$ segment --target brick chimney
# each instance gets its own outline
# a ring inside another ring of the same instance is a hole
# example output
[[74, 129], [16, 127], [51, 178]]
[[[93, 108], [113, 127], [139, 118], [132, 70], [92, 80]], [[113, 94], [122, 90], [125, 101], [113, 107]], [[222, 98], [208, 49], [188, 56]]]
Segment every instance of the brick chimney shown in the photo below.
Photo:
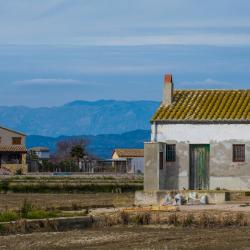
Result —
[[163, 105], [171, 105], [173, 101], [173, 96], [174, 88], [173, 79], [171, 74], [166, 74], [164, 78], [164, 82], [163, 95]]

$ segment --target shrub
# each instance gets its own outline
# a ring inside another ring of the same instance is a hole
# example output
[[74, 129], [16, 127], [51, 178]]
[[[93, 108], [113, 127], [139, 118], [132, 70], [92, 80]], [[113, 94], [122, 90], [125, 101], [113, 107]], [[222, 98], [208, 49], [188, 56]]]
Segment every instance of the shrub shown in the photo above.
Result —
[[51, 218], [58, 217], [58, 212], [54, 211], [51, 211], [47, 212], [43, 210], [33, 210], [28, 212], [25, 218], [30, 219], [42, 219]]
[[217, 223], [217, 221], [215, 217], [211, 215], [209, 215], [205, 213], [203, 213], [200, 218], [199, 223], [199, 225], [205, 228], [208, 228], [216, 225]]
[[128, 225], [129, 223], [129, 214], [126, 212], [122, 211], [120, 214], [121, 222], [123, 225]]
[[101, 220], [101, 225], [110, 227], [115, 225], [119, 224], [119, 219], [118, 217], [114, 215], [110, 216], [111, 215], [105, 215], [103, 218], [102, 222]]
[[140, 184], [141, 185], [133, 184], [122, 184], [110, 183], [100, 184], [96, 183], [88, 184], [73, 184], [75, 185], [65, 183], [63, 184], [38, 183], [36, 184], [22, 184], [16, 183], [14, 184], [8, 189], [14, 192], [20, 192], [25, 193], [23, 192], [44, 193], [63, 192], [74, 193], [72, 192], [83, 193], [94, 193], [101, 192], [108, 193], [112, 192], [115, 193], [134, 192], [138, 190], [142, 190], [144, 185]]
[[18, 175], [22, 175], [23, 173], [22, 169], [17, 169], [15, 174]]
[[237, 213], [236, 216], [235, 220], [235, 224], [239, 226], [247, 226], [248, 224], [247, 220], [244, 215], [243, 213]]
[[151, 220], [151, 214], [149, 213], [138, 213], [137, 215], [136, 213], [135, 219], [135, 223], [139, 225], [146, 225], [150, 224]]
[[27, 217], [28, 213], [32, 211], [33, 207], [33, 205], [25, 199], [23, 202], [23, 203], [20, 210], [21, 214], [22, 217], [25, 218]]
[[6, 212], [1, 212], [0, 215], [0, 222], [7, 222], [14, 221], [18, 219], [19, 219], [19, 217], [17, 213], [16, 212], [8, 211], [4, 211]]
[[29, 211], [25, 216], [25, 218], [30, 219], [38, 219], [47, 218], [47, 213], [45, 211], [39, 210], [32, 210], [34, 211]]
[[8, 192], [10, 184], [9, 180], [5, 179], [1, 181], [0, 184], [0, 191], [2, 191], [6, 194]]
[[222, 217], [221, 222], [221, 226], [226, 226], [224, 227], [235, 225], [235, 221], [233, 217], [231, 216], [233, 215], [226, 215]]
[[0, 224], [0, 233], [5, 231], [3, 230], [5, 229], [3, 224]]
[[176, 226], [180, 225], [179, 224], [179, 222], [178, 217], [176, 213], [172, 213], [174, 214], [170, 214], [168, 218], [168, 224]]
[[194, 224], [195, 223], [195, 219], [193, 214], [186, 214], [188, 215], [184, 216], [181, 222], [181, 225], [184, 227], [190, 226]]

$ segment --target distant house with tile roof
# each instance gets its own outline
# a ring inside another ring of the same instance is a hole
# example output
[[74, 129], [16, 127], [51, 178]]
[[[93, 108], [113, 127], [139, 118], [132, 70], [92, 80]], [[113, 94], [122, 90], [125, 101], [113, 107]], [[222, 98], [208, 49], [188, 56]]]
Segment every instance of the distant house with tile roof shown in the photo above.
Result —
[[112, 155], [113, 165], [116, 169], [116, 172], [125, 173], [130, 173], [135, 174], [144, 172], [144, 149], [115, 149]]
[[175, 90], [172, 75], [166, 75], [164, 81], [163, 96], [163, 100], [160, 106], [156, 111], [151, 120], [151, 141], [145, 143], [144, 154], [145, 165], [144, 176], [144, 188], [146, 191], [182, 189], [218, 189], [241, 190], [250, 190], [250, 89], [234, 90]]
[[8, 172], [11, 173], [16, 173], [17, 171], [21, 171], [22, 173], [26, 173], [27, 171], [26, 156], [27, 150], [25, 146], [25, 142], [26, 138], [25, 134], [9, 129], [4, 127], [0, 127], [0, 173], [5, 174]]

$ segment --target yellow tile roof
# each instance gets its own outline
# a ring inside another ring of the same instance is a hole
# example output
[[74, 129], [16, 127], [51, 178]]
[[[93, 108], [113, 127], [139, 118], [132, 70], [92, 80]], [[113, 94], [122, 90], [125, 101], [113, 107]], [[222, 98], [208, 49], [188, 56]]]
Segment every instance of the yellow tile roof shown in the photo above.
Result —
[[151, 121], [187, 122], [243, 122], [250, 122], [250, 89], [245, 90], [174, 90], [174, 100], [172, 104], [167, 106], [161, 105], [156, 112], [153, 117]]

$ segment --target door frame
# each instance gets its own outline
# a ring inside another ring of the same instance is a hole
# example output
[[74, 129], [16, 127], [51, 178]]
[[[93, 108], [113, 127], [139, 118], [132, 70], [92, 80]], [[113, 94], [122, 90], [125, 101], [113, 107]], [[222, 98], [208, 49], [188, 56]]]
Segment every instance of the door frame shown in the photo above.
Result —
[[[209, 189], [210, 183], [210, 144], [189, 144], [189, 189], [192, 190], [205, 190]], [[206, 175], [205, 177], [206, 181], [206, 188], [197, 188], [197, 184], [194, 179], [192, 170], [194, 167], [192, 168], [193, 161], [192, 154], [193, 151], [195, 147], [201, 147], [205, 148], [205, 153], [207, 153], [204, 163], [205, 163], [205, 167]]]

